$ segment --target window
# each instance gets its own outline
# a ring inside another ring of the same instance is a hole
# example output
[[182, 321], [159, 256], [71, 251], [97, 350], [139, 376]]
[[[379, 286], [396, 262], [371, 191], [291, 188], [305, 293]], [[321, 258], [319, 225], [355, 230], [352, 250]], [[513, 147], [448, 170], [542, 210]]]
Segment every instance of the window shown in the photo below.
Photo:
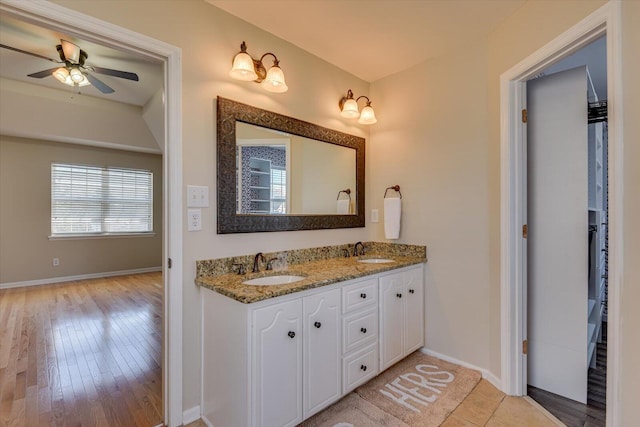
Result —
[[145, 170], [90, 166], [54, 163], [51, 167], [51, 228], [52, 236], [125, 234], [149, 233], [153, 232], [153, 172]]
[[287, 182], [286, 175], [286, 169], [272, 166], [271, 169], [271, 181], [270, 185], [271, 189], [271, 213], [286, 214], [286, 186]]

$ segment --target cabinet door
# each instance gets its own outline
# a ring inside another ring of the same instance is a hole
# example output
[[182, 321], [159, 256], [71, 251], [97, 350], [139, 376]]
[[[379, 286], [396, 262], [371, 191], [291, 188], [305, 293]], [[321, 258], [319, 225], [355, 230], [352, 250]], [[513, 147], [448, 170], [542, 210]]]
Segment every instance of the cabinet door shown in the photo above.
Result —
[[405, 306], [404, 321], [404, 354], [406, 355], [423, 346], [424, 342], [424, 292], [422, 268], [416, 268], [403, 273], [405, 290], [403, 297]]
[[302, 421], [302, 305], [299, 299], [256, 309], [253, 314], [253, 425], [257, 427], [271, 427], [294, 426]]
[[380, 370], [384, 370], [403, 358], [403, 299], [405, 299], [403, 277], [402, 272], [381, 277], [379, 282], [380, 302], [380, 311], [379, 315], [380, 323]]
[[304, 321], [303, 332], [304, 352], [303, 373], [303, 414], [305, 419], [339, 398], [340, 392], [341, 365], [340, 360], [341, 353], [340, 344], [340, 288], [303, 298], [303, 317]]

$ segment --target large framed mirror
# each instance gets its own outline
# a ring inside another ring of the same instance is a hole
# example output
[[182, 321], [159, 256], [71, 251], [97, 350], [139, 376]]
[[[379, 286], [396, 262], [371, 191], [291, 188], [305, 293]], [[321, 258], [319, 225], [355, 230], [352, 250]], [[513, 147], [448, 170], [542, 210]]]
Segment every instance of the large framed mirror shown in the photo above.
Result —
[[365, 226], [365, 139], [224, 98], [217, 97], [217, 234], [361, 227]]

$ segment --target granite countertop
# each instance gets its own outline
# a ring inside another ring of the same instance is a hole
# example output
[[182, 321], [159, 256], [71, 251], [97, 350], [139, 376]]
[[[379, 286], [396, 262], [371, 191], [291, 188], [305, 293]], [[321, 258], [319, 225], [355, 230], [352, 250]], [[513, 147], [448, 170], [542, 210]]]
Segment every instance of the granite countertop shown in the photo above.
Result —
[[[339, 257], [317, 260], [281, 267], [275, 266], [272, 271], [263, 271], [259, 273], [248, 273], [242, 276], [235, 273], [230, 273], [218, 275], [200, 275], [195, 280], [196, 284], [202, 287], [207, 288], [246, 304], [257, 302], [271, 298], [331, 284], [426, 262], [426, 257], [382, 254], [370, 254], [360, 257]], [[246, 285], [241, 282], [255, 278], [276, 275], [291, 275], [306, 276], [303, 280], [287, 284], [264, 286]], [[391, 263], [368, 264], [358, 262], [358, 260], [368, 258], [389, 258], [395, 261]]]

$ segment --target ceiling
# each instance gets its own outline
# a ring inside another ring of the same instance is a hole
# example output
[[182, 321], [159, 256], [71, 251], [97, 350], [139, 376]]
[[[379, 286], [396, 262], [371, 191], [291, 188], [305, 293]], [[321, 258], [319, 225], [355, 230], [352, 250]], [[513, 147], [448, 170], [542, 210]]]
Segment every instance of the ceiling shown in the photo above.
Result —
[[[91, 85], [80, 88], [80, 93], [123, 103], [144, 106], [163, 85], [163, 64], [151, 62], [136, 56], [93, 43], [56, 31], [44, 28], [10, 17], [3, 13], [0, 17], [0, 43], [59, 61], [56, 45], [60, 44], [60, 39], [64, 39], [77, 45], [89, 55], [85, 64], [135, 73], [140, 77], [138, 82], [100, 74], [93, 75], [114, 89], [115, 93], [103, 94]], [[26, 76], [32, 73], [56, 67], [56, 64], [44, 59], [6, 49], [0, 47], [0, 76], [6, 78], [68, 91], [72, 93], [76, 89], [63, 85], [52, 76], [39, 79]]]
[[502, 21], [515, 12], [526, 0], [377, 0], [373, 1], [317, 0], [294, 1], [286, 0], [206, 0], [207, 2], [283, 39], [368, 82], [372, 82], [443, 54], [449, 50], [485, 37]]

